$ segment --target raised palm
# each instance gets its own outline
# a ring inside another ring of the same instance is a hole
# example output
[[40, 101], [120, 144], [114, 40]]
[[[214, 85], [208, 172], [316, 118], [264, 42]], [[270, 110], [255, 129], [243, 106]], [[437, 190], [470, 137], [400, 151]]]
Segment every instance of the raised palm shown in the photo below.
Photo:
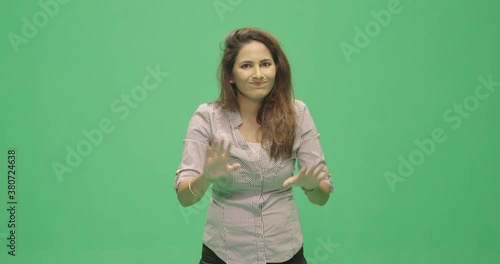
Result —
[[230, 141], [225, 149], [224, 144], [224, 139], [216, 139], [213, 143], [207, 150], [203, 170], [203, 174], [204, 178], [210, 181], [213, 181], [228, 174], [230, 172], [241, 167], [240, 163], [228, 164], [229, 155], [231, 147]]
[[300, 169], [298, 174], [294, 176], [289, 177], [288, 179], [283, 182], [283, 187], [287, 187], [291, 185], [301, 186], [307, 189], [315, 188], [319, 185], [321, 181], [327, 177], [327, 174], [323, 170], [326, 166], [323, 164], [317, 164], [316, 166], [308, 167], [310, 168], [303, 167]]

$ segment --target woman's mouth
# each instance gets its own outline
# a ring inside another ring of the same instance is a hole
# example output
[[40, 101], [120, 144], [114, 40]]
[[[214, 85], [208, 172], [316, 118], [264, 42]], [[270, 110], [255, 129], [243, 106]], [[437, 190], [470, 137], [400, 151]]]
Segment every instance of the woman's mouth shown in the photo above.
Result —
[[266, 82], [267, 81], [263, 81], [261, 82], [251, 82], [252, 85], [258, 87], [262, 87]]

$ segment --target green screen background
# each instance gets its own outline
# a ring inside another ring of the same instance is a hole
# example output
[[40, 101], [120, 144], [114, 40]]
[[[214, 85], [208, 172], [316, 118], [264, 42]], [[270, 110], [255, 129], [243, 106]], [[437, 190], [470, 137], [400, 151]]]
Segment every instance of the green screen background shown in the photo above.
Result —
[[[215, 75], [221, 54], [220, 43], [226, 34], [238, 27], [257, 26], [273, 34], [280, 40], [291, 64], [296, 98], [308, 104], [321, 136], [321, 142], [336, 188], [328, 203], [322, 207], [311, 204], [300, 190], [294, 189], [303, 227], [305, 257], [312, 263], [500, 263], [499, 236], [500, 86], [480, 90], [486, 99], [477, 99], [475, 92], [481, 77], [500, 83], [499, 3], [492, 1], [469, 2], [401, 0], [398, 12], [377, 32], [370, 31], [369, 43], [347, 57], [342, 50], [341, 43], [355, 46], [356, 26], [364, 32], [368, 23], [376, 31], [374, 12], [387, 9], [391, 2], [386, 0], [359, 1], [262, 1], [201, 1], [71, 1], [57, 4], [58, 10], [46, 19], [40, 13], [36, 18], [41, 26], [21, 43], [11, 44], [10, 32], [22, 37], [25, 22], [44, 10], [37, 1], [3, 0], [0, 7], [1, 90], [0, 189], [0, 263], [198, 263], [201, 253], [201, 241], [210, 192], [199, 204], [184, 209], [179, 205], [173, 187], [175, 172], [180, 161], [188, 122], [198, 105], [217, 99], [218, 89]], [[8, 256], [7, 153], [9, 149], [16, 149], [17, 202], [16, 221], [16, 257]], [[89, 150], [79, 163], [58, 177], [53, 167], [57, 163], [66, 165], [67, 152], [88, 139], [83, 132], [98, 129], [102, 120], [114, 128]], [[441, 142], [409, 173], [391, 187], [386, 178], [387, 171], [398, 174], [399, 158], [417, 160], [419, 148], [414, 141], [430, 139], [435, 129], [442, 129]], [[130, 95], [156, 65], [168, 74], [133, 107], [121, 102], [122, 95]], [[469, 104], [461, 116], [452, 106]], [[113, 103], [122, 107], [122, 112], [112, 111]]]

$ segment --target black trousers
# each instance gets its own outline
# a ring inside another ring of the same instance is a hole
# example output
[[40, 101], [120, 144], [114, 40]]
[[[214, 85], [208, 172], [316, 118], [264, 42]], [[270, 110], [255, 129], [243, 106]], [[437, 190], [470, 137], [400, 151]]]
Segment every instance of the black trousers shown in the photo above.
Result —
[[[199, 264], [226, 264], [223, 260], [218, 257], [213, 251], [204, 244], [203, 243], [202, 252], [202, 256], [200, 261]], [[307, 264], [307, 262], [303, 254], [303, 247], [301, 247], [301, 249], [290, 259], [284, 262], [276, 263], [267, 263], [270, 264]]]

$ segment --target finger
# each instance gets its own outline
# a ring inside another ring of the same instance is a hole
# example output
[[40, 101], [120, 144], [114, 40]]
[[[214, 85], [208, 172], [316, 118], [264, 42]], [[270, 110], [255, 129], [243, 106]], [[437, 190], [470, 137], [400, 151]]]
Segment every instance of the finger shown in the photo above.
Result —
[[308, 175], [306, 174], [310, 174], [309, 173], [310, 168], [307, 168], [304, 173], [304, 174]]
[[227, 148], [225, 150], [224, 155], [227, 157], [229, 157], [229, 155], [231, 148], [232, 145], [231, 142], [229, 142]]
[[319, 177], [321, 171], [323, 170], [324, 166], [322, 163], [321, 165], [317, 165], [314, 170], [313, 176], [315, 177], [313, 178], [318, 178], [318, 175]]
[[327, 178], [328, 176], [328, 174], [326, 173], [320, 173], [320, 177], [318, 177], [318, 181], [321, 181]]
[[213, 156], [213, 143], [212, 145], [207, 147], [206, 152], [206, 158], [209, 158]]
[[319, 176], [320, 180], [322, 180], [327, 179], [329, 176], [329, 174], [326, 170], [325, 172], [326, 165], [325, 165], [320, 173], [320, 178]]
[[228, 171], [230, 172], [239, 168], [241, 168], [241, 164], [237, 163], [232, 163], [234, 164], [228, 165]]
[[308, 168], [305, 174], [309, 176], [315, 175], [314, 174], [314, 172], [317, 167], [317, 164], [316, 166], [312, 166]]
[[220, 140], [216, 139], [212, 142], [212, 145], [210, 146], [212, 150], [213, 155], [214, 154], [216, 153], [218, 148], [219, 148], [219, 141]]
[[217, 153], [218, 155], [222, 155], [224, 152], [224, 142], [225, 144], [223, 137], [221, 140], [220, 138], [220, 142], [218, 146]]
[[285, 186], [285, 188], [290, 186], [291, 185], [296, 182], [297, 178], [297, 176], [293, 176], [284, 181], [283, 186], [284, 188]]

